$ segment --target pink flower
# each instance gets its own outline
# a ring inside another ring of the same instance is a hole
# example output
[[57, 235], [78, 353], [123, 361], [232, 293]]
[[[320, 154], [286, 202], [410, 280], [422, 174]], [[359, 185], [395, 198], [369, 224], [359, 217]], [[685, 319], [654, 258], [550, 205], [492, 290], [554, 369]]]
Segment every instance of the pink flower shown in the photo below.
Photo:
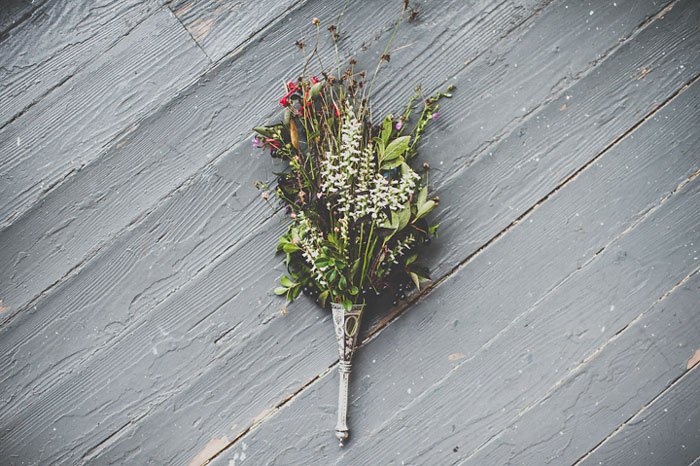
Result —
[[402, 122], [400, 119], [395, 125], [396, 130], [401, 130], [402, 126]]
[[256, 136], [252, 140], [253, 147], [257, 148], [262, 146], [262, 140]]
[[439, 114], [436, 110], [432, 115], [432, 119], [436, 119], [438, 116]]
[[269, 198], [269, 194], [267, 192], [263, 192], [261, 195], [261, 197], [263, 200], [267, 200]]

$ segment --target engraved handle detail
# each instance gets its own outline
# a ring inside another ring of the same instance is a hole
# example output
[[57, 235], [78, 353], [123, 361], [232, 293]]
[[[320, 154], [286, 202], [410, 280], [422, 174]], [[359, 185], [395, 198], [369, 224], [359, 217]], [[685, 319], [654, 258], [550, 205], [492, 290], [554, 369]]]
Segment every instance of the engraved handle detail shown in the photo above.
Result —
[[332, 306], [333, 321], [338, 344], [339, 356], [339, 393], [338, 416], [336, 428], [336, 436], [340, 442], [340, 447], [343, 447], [343, 443], [349, 436], [349, 429], [347, 423], [349, 396], [349, 380], [351, 369], [351, 362], [359, 331], [359, 326], [362, 313], [363, 305], [354, 305], [351, 310], [345, 311], [342, 305], [333, 303]]
[[349, 379], [351, 367], [350, 365], [340, 364], [338, 369], [340, 378], [339, 382], [339, 391], [338, 418], [336, 428], [336, 436], [339, 440], [339, 446], [343, 448], [343, 442], [349, 437], [349, 430], [347, 424], [348, 401], [349, 393]]

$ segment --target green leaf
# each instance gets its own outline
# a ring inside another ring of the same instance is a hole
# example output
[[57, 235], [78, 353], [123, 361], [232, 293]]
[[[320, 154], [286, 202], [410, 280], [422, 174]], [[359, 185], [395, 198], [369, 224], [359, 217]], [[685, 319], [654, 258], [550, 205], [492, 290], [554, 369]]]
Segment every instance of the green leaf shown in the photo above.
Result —
[[274, 293], [277, 295], [283, 295], [288, 292], [288, 288], [283, 287], [279, 286], [281, 287], [277, 287], [274, 289]]
[[293, 281], [286, 276], [283, 276], [280, 280], [281, 284], [286, 287], [289, 288], [290, 288], [296, 285]]
[[437, 203], [433, 200], [428, 200], [421, 206], [419, 208], [416, 215], [416, 219], [422, 218], [422, 217], [426, 215], [436, 207]]
[[296, 287], [292, 288], [292, 299], [296, 299], [300, 293], [301, 289], [301, 286], [294, 286]]
[[339, 281], [338, 286], [340, 290], [345, 290], [347, 287], [347, 279], [344, 277], [346, 276], [341, 275]]
[[413, 263], [417, 259], [418, 255], [417, 253], [416, 253], [407, 258], [406, 263], [407, 266]]
[[299, 247], [294, 244], [290, 242], [286, 243], [282, 246], [283, 251], [287, 253], [291, 253], [296, 251], [300, 249]]
[[257, 127], [253, 128], [253, 132], [254, 131], [265, 137], [270, 138], [275, 138], [275, 137], [277, 133], [277, 127], [273, 126], [271, 127], [267, 126], [263, 126], [261, 127]]
[[350, 299], [346, 298], [344, 298], [342, 303], [344, 308], [346, 312], [351, 310], [352, 308], [352, 302]]
[[355, 261], [350, 270], [350, 276], [351, 280], [354, 280], [354, 278], [359, 268], [360, 264], [360, 258], [358, 257]]
[[314, 261], [315, 266], [319, 268], [323, 268], [329, 265], [329, 260], [326, 256], [321, 256]]
[[328, 278], [329, 283], [334, 283], [337, 278], [338, 274], [336, 269], [331, 269]]
[[437, 225], [431, 226], [428, 229], [429, 234], [436, 236], [436, 231], [440, 224], [435, 224]]
[[[384, 120], [382, 126], [382, 130], [381, 137], [382, 147], [386, 147], [386, 145], [391, 135], [392, 129], [392, 125], [393, 121], [391, 117], [387, 116]], [[383, 151], [381, 153], [383, 156]]]
[[291, 119], [291, 111], [288, 107], [284, 114], [283, 121], [284, 125], [288, 127]]
[[323, 307], [325, 307], [327, 299], [329, 294], [329, 290], [326, 290], [319, 294], [318, 300]]
[[319, 81], [312, 86], [310, 92], [311, 98], [314, 100], [318, 98], [319, 97], [323, 87], [323, 82]]
[[412, 280], [416, 286], [419, 291], [420, 291], [420, 279], [418, 275], [414, 272], [410, 272], [410, 275]]
[[395, 139], [387, 146], [385, 152], [382, 162], [389, 161], [395, 159], [403, 154], [408, 148], [409, 144], [410, 136], [404, 136]]
[[349, 291], [351, 295], [355, 296], [356, 295], [359, 293], [359, 288], [356, 286], [352, 286]]
[[399, 156], [399, 157], [392, 160], [383, 162], [381, 166], [382, 171], [383, 170], [389, 170], [397, 167], [401, 165], [405, 160], [403, 157]]
[[416, 200], [416, 204], [419, 208], [426, 202], [428, 191], [428, 187], [427, 185], [423, 187], [422, 187], [418, 193]]
[[410, 201], [405, 203], [403, 208], [397, 212], [398, 222], [397, 231], [401, 230], [409, 223], [411, 212], [411, 208]]

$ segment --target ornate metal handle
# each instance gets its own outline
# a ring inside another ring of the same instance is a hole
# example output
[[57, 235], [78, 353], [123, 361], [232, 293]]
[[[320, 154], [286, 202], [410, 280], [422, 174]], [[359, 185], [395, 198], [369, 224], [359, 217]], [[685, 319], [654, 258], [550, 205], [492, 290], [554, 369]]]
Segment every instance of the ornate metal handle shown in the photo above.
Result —
[[343, 441], [347, 439], [349, 435], [349, 430], [347, 424], [348, 401], [349, 393], [349, 378], [352, 365], [340, 363], [338, 368], [340, 377], [339, 390], [338, 419], [336, 427], [336, 436], [339, 440], [339, 446], [343, 448]]
[[360, 319], [362, 314], [363, 305], [354, 305], [350, 311], [345, 311], [342, 305], [333, 302], [332, 306], [333, 320], [338, 345], [339, 355], [339, 363], [338, 368], [340, 377], [339, 392], [338, 419], [336, 427], [336, 436], [340, 442], [340, 447], [343, 447], [343, 443], [349, 436], [349, 429], [347, 424], [349, 384], [349, 378], [351, 370], [351, 362], [356, 343], [359, 330]]

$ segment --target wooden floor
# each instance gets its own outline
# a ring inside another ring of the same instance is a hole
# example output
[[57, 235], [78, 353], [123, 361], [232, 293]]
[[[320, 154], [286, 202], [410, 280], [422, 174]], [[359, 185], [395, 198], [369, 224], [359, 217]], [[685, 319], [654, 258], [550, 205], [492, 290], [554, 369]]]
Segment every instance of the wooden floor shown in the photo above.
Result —
[[[371, 309], [364, 323], [351, 384], [351, 442], [341, 451], [333, 435], [337, 398], [337, 351], [329, 315], [303, 298], [282, 315], [283, 302], [271, 292], [284, 267], [271, 252], [283, 227], [260, 200], [254, 181], [269, 179], [275, 169], [270, 158], [251, 147], [251, 126], [277, 118], [283, 80], [299, 75], [302, 58], [293, 41], [313, 42], [312, 17], [320, 17], [323, 33], [346, 4], [344, 0], [144, 0], [96, 1], [6, 0], [0, 16], [0, 464], [259, 465], [700, 465], [700, 148], [700, 3], [696, 0], [410, 0], [420, 16], [398, 28], [390, 61], [376, 85], [375, 113], [399, 110], [418, 83], [431, 92], [455, 83], [457, 88], [424, 140], [421, 157], [432, 165], [431, 181], [442, 202], [432, 218], [442, 226], [427, 252], [434, 285], [395, 308]], [[401, 0], [350, 1], [341, 24], [340, 58], [370, 68], [382, 52], [401, 7]], [[335, 61], [329, 36], [320, 41], [325, 64]]]

